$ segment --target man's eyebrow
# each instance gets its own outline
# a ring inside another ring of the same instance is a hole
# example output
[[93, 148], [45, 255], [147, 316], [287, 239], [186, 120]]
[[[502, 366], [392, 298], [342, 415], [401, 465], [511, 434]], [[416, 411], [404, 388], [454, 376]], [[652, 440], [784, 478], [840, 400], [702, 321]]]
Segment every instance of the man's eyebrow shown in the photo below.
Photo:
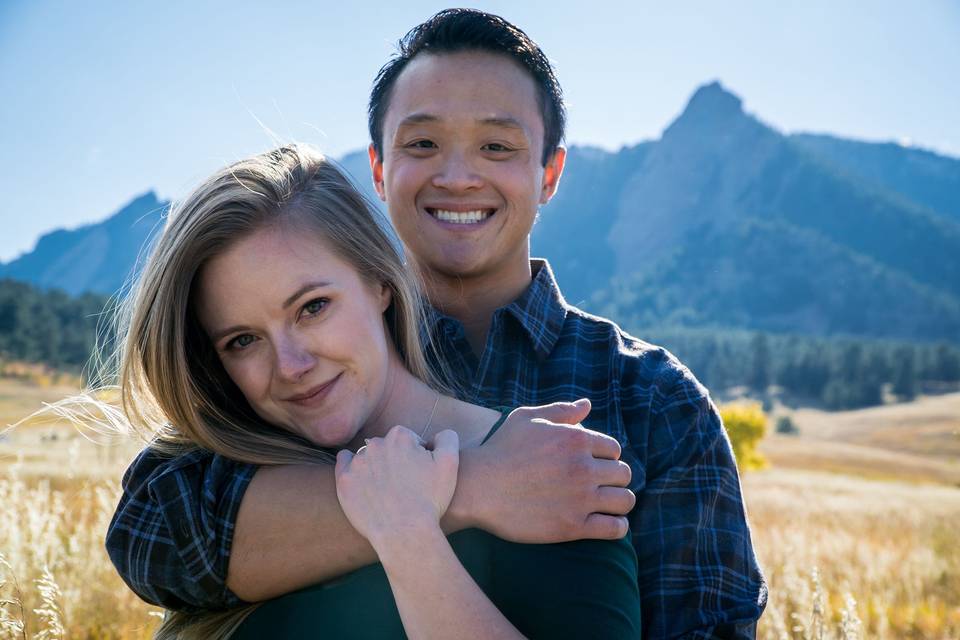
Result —
[[[478, 124], [489, 126], [495, 126], [520, 130], [525, 131], [524, 127], [517, 119], [507, 116], [492, 116], [477, 119]], [[398, 127], [410, 126], [420, 124], [436, 123], [441, 121], [441, 117], [428, 113], [423, 113], [419, 112], [408, 115], [399, 123]]]
[[486, 118], [479, 119], [480, 124], [521, 130], [525, 132], [524, 128], [520, 122], [514, 118], [510, 117], [490, 117]]
[[407, 116], [399, 123], [398, 128], [400, 127], [421, 124], [439, 122], [440, 118], [437, 116], [427, 113], [414, 113]]

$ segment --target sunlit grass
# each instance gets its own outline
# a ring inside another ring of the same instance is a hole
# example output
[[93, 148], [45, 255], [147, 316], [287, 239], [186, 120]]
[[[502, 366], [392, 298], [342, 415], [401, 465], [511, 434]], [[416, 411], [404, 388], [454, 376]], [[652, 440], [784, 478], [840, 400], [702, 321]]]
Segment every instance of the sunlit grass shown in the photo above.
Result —
[[[789, 440], [778, 445], [771, 469], [744, 474], [743, 483], [756, 549], [770, 586], [770, 601], [760, 625], [760, 639], [879, 638], [960, 639], [960, 490], [952, 484], [932, 482], [940, 476], [931, 474], [922, 485], [892, 478], [916, 479], [901, 469], [891, 474], [882, 455], [864, 456], [857, 467], [842, 467], [843, 474], [778, 466], [793, 446]], [[157, 623], [157, 610], [142, 603], [117, 577], [103, 549], [103, 537], [119, 495], [121, 473], [139, 445], [133, 441], [109, 447], [89, 442], [70, 427], [53, 423], [33, 425], [8, 434], [0, 444], [0, 555], [0, 638], [149, 638]], [[19, 396], [29, 382], [0, 380], [0, 398]], [[57, 399], [39, 387], [27, 391], [47, 402]], [[799, 438], [796, 451], [805, 451], [814, 444]], [[859, 469], [872, 474], [874, 479], [849, 475]], [[0, 399], [0, 415], [13, 410]]]

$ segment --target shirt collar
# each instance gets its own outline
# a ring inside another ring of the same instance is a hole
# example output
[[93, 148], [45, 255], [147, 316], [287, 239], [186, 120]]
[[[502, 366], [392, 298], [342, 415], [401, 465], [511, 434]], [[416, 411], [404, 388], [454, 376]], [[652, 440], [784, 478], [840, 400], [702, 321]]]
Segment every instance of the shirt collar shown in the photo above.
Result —
[[[543, 359], [549, 355], [559, 338], [567, 312], [567, 304], [560, 291], [551, 268], [545, 259], [533, 258], [530, 262], [533, 279], [527, 290], [511, 303], [501, 309], [512, 315], [518, 322], [530, 340], [538, 358]], [[443, 322], [450, 322], [459, 325], [457, 321], [431, 306], [427, 309], [427, 324], [435, 337]]]
[[567, 304], [557, 284], [551, 268], [546, 259], [531, 259], [531, 271], [535, 274], [530, 287], [519, 297], [506, 307], [507, 311], [513, 315], [526, 332], [538, 357], [543, 360], [550, 354], [560, 336], [567, 312]]

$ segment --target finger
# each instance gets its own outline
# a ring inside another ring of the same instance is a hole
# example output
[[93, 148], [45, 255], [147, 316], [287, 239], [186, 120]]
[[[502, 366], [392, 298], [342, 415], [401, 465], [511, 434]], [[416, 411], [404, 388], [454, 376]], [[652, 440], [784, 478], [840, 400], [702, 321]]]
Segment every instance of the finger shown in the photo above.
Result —
[[627, 519], [624, 517], [595, 513], [591, 513], [587, 517], [584, 523], [584, 538], [615, 540], [619, 539], [626, 535], [629, 529]]
[[628, 487], [632, 478], [632, 471], [629, 465], [619, 460], [595, 459], [592, 465], [593, 477], [597, 485], [605, 485], [617, 487]]
[[522, 407], [517, 410], [525, 413], [531, 418], [538, 418], [560, 424], [567, 424], [574, 425], [583, 421], [589, 413], [591, 408], [590, 401], [584, 398], [574, 402], [558, 402], [546, 405], [531, 407]]
[[403, 442], [418, 443], [420, 440], [419, 436], [411, 430], [401, 425], [394, 425], [388, 432], [385, 438], [391, 441], [398, 441]]
[[347, 472], [354, 456], [350, 451], [343, 449], [338, 452], [336, 457], [335, 472], [335, 477], [338, 477]]
[[606, 486], [602, 486], [597, 489], [598, 500], [594, 508], [600, 513], [618, 516], [627, 515], [634, 507], [636, 503], [636, 497], [634, 493], [628, 489], [618, 487]]
[[590, 437], [590, 442], [591, 454], [596, 458], [611, 460], [619, 460], [622, 452], [620, 443], [614, 438], [608, 435], [590, 430], [586, 430]]
[[447, 429], [440, 432], [434, 437], [432, 450], [435, 460], [439, 457], [452, 457], [455, 459], [459, 459], [459, 437], [456, 431]]

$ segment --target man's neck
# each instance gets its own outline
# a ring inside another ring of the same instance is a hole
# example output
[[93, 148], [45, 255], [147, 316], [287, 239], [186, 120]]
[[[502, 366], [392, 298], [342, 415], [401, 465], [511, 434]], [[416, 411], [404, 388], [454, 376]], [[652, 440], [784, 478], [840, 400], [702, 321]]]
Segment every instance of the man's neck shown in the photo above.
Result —
[[525, 261], [524, 268], [514, 269], [511, 273], [482, 276], [473, 278], [448, 276], [431, 272], [424, 277], [427, 295], [432, 305], [443, 313], [460, 321], [473, 351], [478, 355], [483, 353], [494, 311], [512, 302], [525, 292], [530, 285], [532, 277], [529, 260]]

